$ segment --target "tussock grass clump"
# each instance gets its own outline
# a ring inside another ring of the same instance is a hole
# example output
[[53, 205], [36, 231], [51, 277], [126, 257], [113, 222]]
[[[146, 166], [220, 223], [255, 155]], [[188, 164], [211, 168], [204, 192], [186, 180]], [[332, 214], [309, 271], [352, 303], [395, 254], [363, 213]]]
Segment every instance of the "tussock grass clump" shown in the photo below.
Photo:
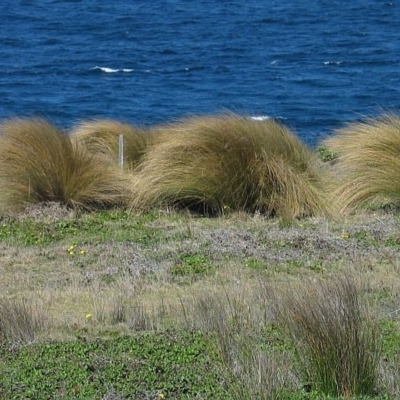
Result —
[[83, 122], [74, 128], [71, 133], [71, 139], [82, 145], [92, 153], [98, 155], [102, 155], [109, 159], [113, 164], [117, 164], [119, 160], [119, 137], [122, 133], [124, 137], [124, 165], [129, 169], [134, 169], [139, 162], [146, 150], [150, 134], [144, 130], [137, 128], [129, 124], [107, 119], [96, 120]]
[[75, 145], [65, 133], [50, 123], [42, 119], [14, 119], [0, 124], [0, 182], [2, 190], [0, 196], [0, 210], [4, 212], [17, 210], [25, 207], [29, 204], [34, 204], [44, 202], [58, 202], [71, 207], [89, 209], [123, 205], [127, 197], [127, 179], [119, 169], [108, 166], [102, 160], [90, 154], [84, 149]]
[[338, 130], [336, 134], [324, 140], [324, 146], [339, 155], [334, 168], [338, 178], [333, 195], [335, 200], [344, 212], [352, 211], [370, 205], [389, 204], [400, 205], [400, 117], [393, 115], [386, 115], [378, 119], [368, 119], [363, 122], [353, 123], [342, 129]]
[[147, 209], [157, 206], [182, 206], [206, 213], [220, 213], [226, 210], [242, 210], [250, 212], [260, 211], [269, 215], [276, 215], [291, 219], [297, 217], [324, 213], [327, 209], [322, 190], [320, 171], [315, 166], [313, 153], [288, 128], [273, 120], [257, 121], [234, 115], [222, 115], [190, 118], [158, 129], [153, 142], [134, 175], [133, 191], [134, 195], [133, 207]]
[[354, 279], [350, 277], [340, 276], [327, 281], [320, 279], [313, 282], [304, 282], [297, 287], [285, 292], [278, 305], [278, 319], [285, 326], [295, 345], [298, 357], [308, 383], [313, 390], [317, 390], [327, 395], [350, 397], [360, 395], [372, 395], [377, 385], [380, 348], [380, 336], [377, 324], [370, 315], [364, 302]]
[[44, 329], [45, 323], [45, 317], [43, 312], [34, 307], [32, 303], [24, 300], [0, 298], [0, 341], [4, 341], [16, 343], [22, 343], [33, 342], [38, 334]]

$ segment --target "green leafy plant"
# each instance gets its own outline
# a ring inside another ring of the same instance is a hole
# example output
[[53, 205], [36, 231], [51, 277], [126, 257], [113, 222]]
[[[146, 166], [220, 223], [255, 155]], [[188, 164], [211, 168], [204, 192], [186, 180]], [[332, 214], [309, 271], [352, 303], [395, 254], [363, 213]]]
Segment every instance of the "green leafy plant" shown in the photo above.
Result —
[[380, 321], [380, 327], [382, 334], [382, 351], [386, 357], [390, 357], [395, 355], [399, 353], [400, 333], [400, 327], [399, 323], [389, 319], [384, 320]]
[[339, 157], [339, 153], [336, 151], [331, 150], [328, 148], [324, 146], [320, 146], [317, 150], [318, 155], [321, 161], [325, 162], [329, 162], [334, 160], [338, 158]]
[[248, 257], [245, 261], [245, 266], [248, 268], [256, 270], [262, 270], [266, 268], [266, 263], [261, 260], [257, 258], [253, 257]]
[[[157, 214], [133, 215], [122, 209], [119, 210], [113, 209], [111, 210], [105, 210], [83, 214], [78, 218], [63, 219], [63, 218], [52, 221], [48, 221], [40, 219], [36, 220], [28, 216], [24, 218], [19, 218], [16, 216], [9, 216], [0, 221], [0, 242], [18, 245], [29, 246], [45, 246], [51, 243], [59, 242], [65, 240], [75, 242], [75, 236], [80, 235], [80, 244], [93, 241], [97, 242], [101, 241], [103, 242], [112, 239], [116, 239], [120, 241], [128, 240], [145, 245], [150, 245], [159, 240], [162, 235], [161, 228], [153, 227], [150, 224], [157, 218]], [[44, 206], [44, 212], [47, 210]]]
[[60, 398], [72, 398], [87, 399], [102, 398], [111, 391], [122, 398], [162, 398], [157, 395], [162, 393], [165, 398], [208, 398], [229, 399], [226, 386], [217, 375], [219, 360], [217, 355], [199, 333], [176, 332], [149, 333], [130, 337], [121, 335], [105, 340], [76, 340], [65, 343], [48, 343], [25, 347], [12, 351], [2, 349], [0, 355], [0, 394], [3, 399], [12, 398], [16, 399], [37, 398], [43, 399]]
[[169, 269], [169, 273], [174, 276], [200, 276], [209, 273], [213, 267], [210, 261], [205, 255], [201, 254], [181, 254], [178, 261]]

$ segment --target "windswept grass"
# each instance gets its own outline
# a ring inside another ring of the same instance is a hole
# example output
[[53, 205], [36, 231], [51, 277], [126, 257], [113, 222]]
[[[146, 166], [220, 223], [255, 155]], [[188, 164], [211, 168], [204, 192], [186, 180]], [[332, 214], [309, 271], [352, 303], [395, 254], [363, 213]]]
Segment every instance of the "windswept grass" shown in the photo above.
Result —
[[113, 164], [117, 164], [119, 160], [119, 137], [122, 133], [124, 137], [124, 165], [129, 169], [134, 169], [145, 152], [149, 138], [149, 133], [142, 129], [137, 128], [129, 124], [107, 119], [96, 120], [83, 122], [74, 128], [71, 134], [71, 138], [78, 143], [83, 145], [92, 153], [98, 155], [103, 155], [109, 159]]
[[343, 211], [352, 211], [372, 204], [392, 204], [396, 206], [400, 206], [400, 117], [393, 115], [386, 115], [378, 119], [368, 119], [363, 122], [350, 124], [324, 141], [324, 146], [334, 152], [340, 154], [334, 167], [338, 179], [336, 188], [333, 192], [334, 199], [340, 206]]
[[305, 282], [297, 287], [285, 292], [278, 307], [278, 318], [286, 327], [295, 344], [298, 357], [310, 386], [326, 395], [350, 397], [361, 395], [373, 395], [377, 387], [380, 346], [380, 337], [377, 323], [370, 316], [354, 279], [348, 276], [339, 276], [328, 281], [319, 279], [314, 282]]
[[229, 210], [259, 211], [269, 215], [276, 215], [290, 219], [306, 215], [324, 214], [327, 210], [321, 183], [321, 171], [314, 166], [315, 159], [313, 153], [287, 128], [274, 120], [256, 121], [234, 115], [217, 116], [192, 118], [158, 129], [154, 141], [136, 171], [133, 186], [134, 199], [133, 208], [147, 209], [157, 206], [183, 206], [205, 213], [216, 214]]
[[43, 119], [14, 119], [0, 124], [0, 183], [1, 187], [0, 202], [0, 212], [7, 212], [26, 207], [28, 204], [44, 202], [58, 202], [74, 208], [92, 209], [119, 205], [123, 205], [127, 197], [127, 178], [123, 176], [121, 170], [106, 165], [101, 159], [89, 154], [86, 150], [75, 145], [64, 132]]

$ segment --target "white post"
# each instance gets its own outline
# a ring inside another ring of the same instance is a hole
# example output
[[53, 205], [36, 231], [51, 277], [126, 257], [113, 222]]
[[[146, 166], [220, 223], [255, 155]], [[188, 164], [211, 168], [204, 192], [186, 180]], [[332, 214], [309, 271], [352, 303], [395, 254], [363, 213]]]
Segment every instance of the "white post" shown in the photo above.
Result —
[[124, 136], [125, 135], [121, 134], [119, 136], [119, 164], [121, 168], [122, 170], [124, 166]]

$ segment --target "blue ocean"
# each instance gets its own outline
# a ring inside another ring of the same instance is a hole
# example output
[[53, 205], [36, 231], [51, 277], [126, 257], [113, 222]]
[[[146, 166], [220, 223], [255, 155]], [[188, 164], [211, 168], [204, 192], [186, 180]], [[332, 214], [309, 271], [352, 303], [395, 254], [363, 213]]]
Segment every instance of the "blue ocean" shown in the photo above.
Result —
[[400, 0], [285, 0], [130, 0], [2, 0], [0, 6], [0, 118], [41, 116], [67, 129], [80, 121], [95, 118], [111, 118], [143, 126], [151, 126], [191, 115], [213, 114], [230, 111], [259, 118], [276, 117], [297, 132], [302, 139], [312, 145], [346, 123], [400, 109]]

